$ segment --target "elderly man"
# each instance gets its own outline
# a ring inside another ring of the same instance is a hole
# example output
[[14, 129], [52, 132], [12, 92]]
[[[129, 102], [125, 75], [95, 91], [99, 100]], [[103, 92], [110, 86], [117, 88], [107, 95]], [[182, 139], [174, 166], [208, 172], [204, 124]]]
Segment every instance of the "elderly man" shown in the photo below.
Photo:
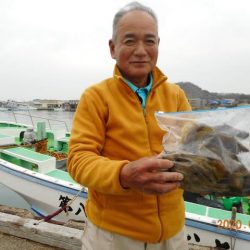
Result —
[[113, 23], [113, 35], [109, 43], [110, 53], [116, 63], [112, 77], [90, 87], [83, 93], [74, 118], [70, 143], [68, 170], [72, 177], [81, 184], [88, 187], [89, 195], [86, 204], [86, 210], [88, 218], [86, 229], [83, 238], [83, 249], [88, 250], [176, 250], [182, 250], [187, 249], [184, 228], [184, 209], [183, 192], [178, 186], [183, 177], [180, 173], [165, 171], [173, 166], [173, 162], [157, 157], [162, 151], [162, 139], [164, 132], [158, 126], [154, 116], [155, 111], [173, 112], [190, 110], [190, 106], [184, 93], [178, 86], [167, 82], [167, 77], [156, 67], [159, 42], [157, 17], [151, 9], [137, 2], [132, 2], [123, 8], [115, 15]]

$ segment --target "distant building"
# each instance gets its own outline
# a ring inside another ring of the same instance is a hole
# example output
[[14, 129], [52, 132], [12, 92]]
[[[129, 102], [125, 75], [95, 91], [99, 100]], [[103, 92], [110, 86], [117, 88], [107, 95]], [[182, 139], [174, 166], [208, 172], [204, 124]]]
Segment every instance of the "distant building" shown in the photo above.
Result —
[[35, 100], [33, 100], [32, 105], [33, 106], [37, 108], [39, 110], [54, 110], [56, 108], [63, 108], [63, 104], [66, 102], [63, 100], [50, 100], [42, 99], [44, 100], [37, 99]]
[[75, 111], [79, 102], [79, 100], [68, 100], [70, 101], [66, 101], [64, 104], [64, 109], [67, 111]]
[[6, 110], [31, 110], [33, 109], [40, 110], [65, 111], [75, 111], [79, 102], [79, 100], [58, 100], [50, 99], [52, 100], [46, 99], [34, 99], [34, 100], [26, 102], [18, 102], [13, 100], [1, 101], [0, 102], [1, 111]]
[[221, 101], [221, 106], [228, 107], [232, 107], [237, 106], [238, 103], [237, 102], [235, 99], [224, 99], [222, 100]]
[[200, 98], [193, 98], [191, 99], [190, 97], [189, 102], [193, 110], [202, 109], [204, 109], [207, 105], [207, 100]]
[[238, 101], [237, 101], [234, 99], [223, 99], [219, 100], [210, 100], [208, 101], [208, 105], [211, 107], [209, 108], [225, 107], [233, 107], [238, 105]]

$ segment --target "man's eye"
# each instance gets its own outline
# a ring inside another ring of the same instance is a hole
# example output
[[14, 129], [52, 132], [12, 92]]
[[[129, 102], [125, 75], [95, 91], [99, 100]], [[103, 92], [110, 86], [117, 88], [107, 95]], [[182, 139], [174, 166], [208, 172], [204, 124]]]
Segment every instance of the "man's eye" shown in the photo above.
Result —
[[155, 40], [149, 39], [151, 40], [146, 40], [146, 44], [149, 45], [153, 45], [157, 42]]
[[129, 46], [133, 45], [134, 43], [135, 45], [135, 41], [130, 39], [131, 40], [125, 40], [124, 43]]

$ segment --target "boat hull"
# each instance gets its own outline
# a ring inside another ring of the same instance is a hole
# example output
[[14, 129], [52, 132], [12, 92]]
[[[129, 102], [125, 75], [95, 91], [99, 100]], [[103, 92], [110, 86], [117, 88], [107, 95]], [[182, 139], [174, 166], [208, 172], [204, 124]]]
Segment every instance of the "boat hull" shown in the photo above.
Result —
[[[82, 187], [77, 184], [73, 184], [66, 181], [62, 181], [52, 177], [29, 170], [23, 168], [0, 159], [0, 179], [1, 183], [11, 189], [25, 199], [35, 213], [41, 216], [45, 216], [53, 213], [62, 207], [67, 202], [71, 201], [78, 194]], [[218, 227], [218, 219], [214, 219], [210, 217], [202, 216], [196, 213], [190, 213], [190, 211], [186, 213], [186, 218], [187, 238], [189, 243], [214, 248], [241, 250], [248, 249], [250, 241], [250, 235], [249, 226], [245, 225], [239, 230], [230, 230]], [[83, 190], [70, 206], [68, 212], [64, 211], [52, 219], [55, 220], [65, 222], [71, 219], [82, 221], [86, 219], [84, 211], [84, 206], [87, 196], [87, 190]], [[186, 209], [189, 209], [199, 205], [186, 202]], [[208, 214], [210, 208], [206, 207], [205, 214]]]
[[[23, 168], [7, 162], [0, 159], [0, 175], [1, 183], [9, 188], [18, 194], [30, 205], [32, 210], [41, 216], [45, 216], [53, 213], [64, 206], [66, 202], [70, 202], [79, 192], [81, 190], [81, 186], [59, 180], [53, 177], [43, 175], [33, 171], [29, 170]], [[82, 191], [79, 195], [69, 207], [67, 212], [65, 211], [61, 212], [61, 213], [52, 219], [65, 222], [70, 219], [79, 220], [85, 220], [84, 207], [87, 195], [87, 191]]]
[[201, 246], [211, 247], [213, 249], [218, 249], [241, 250], [245, 250], [249, 249], [250, 241], [250, 234], [246, 232], [231, 230], [220, 228], [216, 225], [209, 224], [198, 221], [191, 220], [187, 218], [186, 219], [187, 239], [189, 244], [193, 244]]

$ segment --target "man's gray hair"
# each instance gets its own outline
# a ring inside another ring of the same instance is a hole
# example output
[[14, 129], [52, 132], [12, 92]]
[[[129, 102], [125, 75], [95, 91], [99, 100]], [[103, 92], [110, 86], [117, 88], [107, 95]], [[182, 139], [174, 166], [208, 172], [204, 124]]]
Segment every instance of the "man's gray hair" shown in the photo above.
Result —
[[158, 21], [157, 17], [155, 13], [150, 7], [143, 5], [140, 3], [136, 1], [135, 1], [126, 5], [117, 12], [114, 17], [113, 22], [113, 32], [112, 39], [114, 40], [116, 39], [117, 31], [117, 25], [121, 18], [127, 13], [138, 10], [141, 11], [143, 11], [147, 13], [152, 16], [156, 23], [158, 29]]

